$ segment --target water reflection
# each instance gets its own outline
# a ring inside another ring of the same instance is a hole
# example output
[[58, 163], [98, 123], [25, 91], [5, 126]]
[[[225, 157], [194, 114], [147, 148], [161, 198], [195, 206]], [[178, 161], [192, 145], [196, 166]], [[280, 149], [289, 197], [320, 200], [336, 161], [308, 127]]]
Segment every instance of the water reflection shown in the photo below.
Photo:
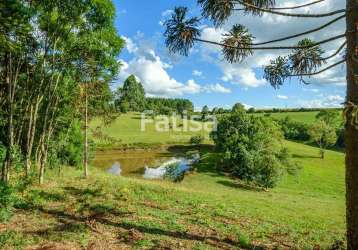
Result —
[[172, 153], [166, 152], [125, 152], [113, 150], [108, 151], [101, 151], [97, 153], [93, 163], [95, 166], [103, 169], [109, 173], [118, 176], [122, 175], [125, 176], [139, 177], [147, 179], [164, 179], [170, 168], [171, 174], [180, 175], [189, 170], [191, 166], [197, 159], [192, 156], [190, 160], [183, 157], [175, 157]]
[[174, 164], [180, 164], [181, 162], [181, 160], [176, 158], [174, 158], [162, 164], [163, 165], [158, 166], [154, 166], [154, 168], [146, 167], [145, 166], [145, 171], [143, 177], [146, 179], [162, 179], [166, 173], [167, 171], [167, 167]]
[[115, 162], [109, 170], [108, 168], [108, 173], [112, 174], [113, 175], [120, 176], [122, 171], [121, 168], [120, 164], [119, 162]]

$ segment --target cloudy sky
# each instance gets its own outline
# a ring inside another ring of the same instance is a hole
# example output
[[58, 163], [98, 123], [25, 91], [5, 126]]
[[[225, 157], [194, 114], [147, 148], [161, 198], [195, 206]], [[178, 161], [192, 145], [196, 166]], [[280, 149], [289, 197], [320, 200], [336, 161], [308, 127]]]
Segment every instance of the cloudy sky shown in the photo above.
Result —
[[[258, 108], [283, 107], [335, 107], [340, 105], [344, 100], [346, 86], [345, 77], [345, 67], [341, 65], [316, 77], [307, 79], [310, 84], [306, 86], [295, 79], [289, 80], [281, 89], [275, 90], [262, 78], [264, 65], [268, 64], [270, 60], [280, 55], [285, 55], [286, 51], [271, 51], [257, 52], [243, 63], [229, 64], [223, 61], [219, 48], [211, 45], [198, 44], [193, 48], [189, 57], [170, 55], [164, 45], [163, 29], [163, 23], [170, 15], [174, 6], [187, 6], [190, 10], [190, 15], [199, 15], [200, 11], [194, 0], [115, 0], [117, 11], [116, 27], [126, 41], [126, 47], [120, 58], [123, 64], [121, 72], [113, 87], [119, 86], [128, 75], [135, 74], [141, 81], [148, 96], [180, 97], [191, 99], [197, 108], [207, 105], [211, 107], [231, 107], [234, 103], [239, 102]], [[261, 18], [236, 13], [221, 28], [215, 28], [211, 23], [206, 21], [202, 23], [202, 38], [220, 42], [222, 34], [231, 28], [233, 24], [239, 23], [245, 25], [256, 38], [255, 41], [265, 41], [305, 31], [319, 26], [338, 16], [327, 18], [309, 18], [301, 19], [264, 14]], [[314, 6], [292, 11], [298, 13], [319, 13], [344, 8], [342, 0], [327, 0]], [[344, 33], [345, 22], [342, 20], [318, 33], [308, 36], [316, 41]], [[342, 39], [324, 45], [327, 56], [331, 54], [343, 43]], [[311, 0], [277, 0], [277, 6], [290, 6], [309, 2]], [[333, 63], [341, 59], [342, 54], [328, 62]], [[295, 43], [304, 37], [284, 43], [287, 45]]]

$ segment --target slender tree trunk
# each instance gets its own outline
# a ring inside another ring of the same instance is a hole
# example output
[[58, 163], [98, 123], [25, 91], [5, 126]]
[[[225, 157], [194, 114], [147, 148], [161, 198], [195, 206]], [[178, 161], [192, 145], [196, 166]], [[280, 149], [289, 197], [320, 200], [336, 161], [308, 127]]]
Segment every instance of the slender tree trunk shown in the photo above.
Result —
[[41, 186], [44, 182], [45, 165], [45, 163], [47, 160], [46, 156], [47, 157], [45, 148], [45, 144], [43, 143], [42, 143], [41, 147], [40, 151], [41, 149], [41, 157], [39, 173], [39, 183]]
[[352, 104], [354, 108], [351, 108], [348, 114], [348, 121], [346, 127], [346, 187], [347, 209], [347, 237], [348, 245], [347, 243], [348, 250], [358, 250], [358, 127], [356, 127], [351, 123], [352, 115], [352, 110], [357, 108], [358, 102], [358, 0], [347, 0], [347, 85], [347, 102]]
[[36, 99], [35, 107], [31, 106], [31, 111], [28, 129], [27, 139], [25, 155], [25, 172], [27, 177], [30, 173], [31, 169], [31, 159], [33, 148], [34, 140], [36, 131], [36, 127], [38, 112], [39, 106], [42, 100], [42, 96]]
[[33, 120], [34, 116], [34, 108], [33, 104], [31, 104], [30, 109], [30, 115], [28, 124], [28, 128], [26, 141], [25, 158], [25, 172], [26, 176], [29, 176], [31, 165], [30, 144], [30, 140], [32, 129]]
[[6, 153], [5, 160], [2, 167], [2, 180], [4, 183], [8, 183], [10, 179], [10, 172], [12, 165], [13, 160], [12, 158], [12, 154], [14, 143], [14, 138], [13, 115], [13, 107], [14, 109], [13, 100], [13, 93], [14, 89], [13, 83], [11, 77], [11, 66], [12, 64], [11, 59], [11, 55], [7, 54], [5, 59], [7, 63], [6, 70], [6, 75], [5, 80], [7, 87], [7, 103], [8, 107], [7, 120], [7, 128], [8, 132], [7, 139], [7, 149]]
[[83, 159], [84, 167], [84, 177], [87, 178], [88, 178], [88, 98], [87, 87], [85, 84], [85, 118], [84, 135], [84, 155]]

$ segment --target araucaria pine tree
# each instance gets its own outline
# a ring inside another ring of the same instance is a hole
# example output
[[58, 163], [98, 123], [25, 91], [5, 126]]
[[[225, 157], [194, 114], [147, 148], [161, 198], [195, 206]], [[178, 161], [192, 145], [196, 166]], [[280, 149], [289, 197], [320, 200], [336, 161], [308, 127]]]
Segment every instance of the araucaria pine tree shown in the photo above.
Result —
[[[328, 0], [313, 0], [312, 2], [295, 6], [282, 7], [277, 5], [275, 0], [197, 0], [202, 10], [202, 17], [188, 17], [188, 7], [177, 7], [170, 18], [165, 22], [165, 34], [167, 47], [173, 53], [177, 53], [187, 56], [196, 42], [220, 46], [225, 61], [232, 63], [241, 62], [258, 50], [286, 50], [290, 52], [285, 56], [279, 56], [264, 68], [264, 77], [274, 88], [278, 88], [284, 84], [287, 79], [298, 78], [302, 83], [307, 83], [306, 77], [320, 74], [337, 66], [346, 64], [347, 72], [347, 95], [345, 104], [346, 136], [346, 164], [347, 214], [347, 249], [352, 250], [358, 249], [358, 0], [346, 0], [346, 7], [324, 13], [303, 13], [302, 8], [313, 6]], [[251, 15], [261, 18], [263, 14], [283, 16], [307, 20], [322, 18], [326, 19], [331, 17], [330, 21], [312, 29], [281, 37], [268, 41], [255, 42], [253, 35], [249, 32], [249, 28], [237, 23], [224, 35], [221, 41], [204, 40], [201, 36], [201, 23], [203, 19], [208, 19], [217, 27], [225, 23], [230, 18], [240, 14]], [[346, 19], [346, 29], [338, 31], [330, 37], [320, 41], [314, 41], [306, 37], [326, 29], [339, 21]], [[336, 47], [336, 52], [326, 56], [322, 46], [340, 40], [344, 40], [341, 45]], [[299, 42], [293, 45], [293, 39], [304, 38]], [[291, 39], [292, 45], [286, 45]]]

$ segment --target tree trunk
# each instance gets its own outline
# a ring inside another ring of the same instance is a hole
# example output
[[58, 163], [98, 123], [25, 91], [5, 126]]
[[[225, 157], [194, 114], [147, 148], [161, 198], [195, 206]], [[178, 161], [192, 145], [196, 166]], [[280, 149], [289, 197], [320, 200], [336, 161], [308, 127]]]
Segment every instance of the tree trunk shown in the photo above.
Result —
[[38, 112], [39, 106], [42, 100], [42, 97], [38, 97], [36, 101], [34, 109], [32, 104], [31, 109], [31, 111], [28, 129], [25, 158], [25, 171], [27, 177], [30, 174], [31, 168], [31, 159], [33, 148], [34, 140], [36, 131], [36, 127]]
[[84, 167], [84, 178], [88, 178], [88, 99], [87, 90], [87, 86], [85, 86], [85, 118], [84, 135], [84, 155], [83, 159]]
[[352, 115], [352, 111], [357, 108], [358, 102], [358, 0], [347, 0], [347, 85], [347, 103], [352, 106], [347, 114], [348, 121], [346, 127], [346, 179], [347, 231], [347, 246], [348, 250], [358, 250], [358, 127], [356, 127], [351, 122], [353, 117]]
[[10, 172], [12, 165], [13, 160], [12, 158], [12, 154], [14, 143], [14, 138], [13, 115], [13, 106], [14, 108], [13, 101], [13, 90], [14, 92], [11, 76], [11, 66], [12, 64], [11, 59], [11, 55], [8, 54], [4, 57], [6, 57], [5, 61], [7, 62], [6, 73], [5, 81], [7, 86], [7, 103], [8, 107], [7, 118], [7, 128], [8, 132], [7, 139], [7, 143], [6, 148], [7, 148], [5, 160], [2, 167], [2, 180], [4, 183], [8, 183], [10, 179]]
[[41, 156], [42, 154], [41, 158], [39, 174], [39, 183], [41, 186], [44, 182], [45, 166], [46, 166], [47, 158], [47, 150], [45, 149], [45, 145], [44, 142], [41, 146], [41, 153], [42, 151]]
[[325, 158], [325, 149], [321, 148], [320, 151], [320, 156], [322, 160]]

